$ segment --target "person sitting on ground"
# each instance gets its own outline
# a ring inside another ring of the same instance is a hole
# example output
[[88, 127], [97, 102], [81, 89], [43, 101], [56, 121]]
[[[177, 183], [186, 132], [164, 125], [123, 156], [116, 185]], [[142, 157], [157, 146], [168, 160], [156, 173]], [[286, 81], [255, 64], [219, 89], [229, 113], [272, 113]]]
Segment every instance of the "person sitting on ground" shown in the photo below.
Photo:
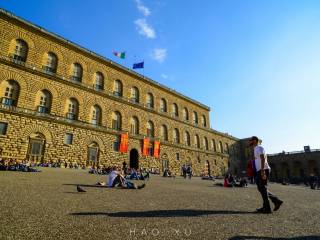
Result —
[[145, 170], [147, 169], [143, 169], [140, 171], [140, 175], [138, 176], [140, 176], [140, 180], [144, 180], [148, 179], [149, 181], [150, 176], [149, 171]]
[[132, 169], [132, 171], [130, 175], [130, 179], [140, 180], [139, 179], [139, 175], [136, 169]]
[[135, 184], [126, 180], [117, 167], [113, 167], [111, 172], [109, 175], [109, 179], [108, 186], [113, 188], [114, 187], [120, 187], [126, 189], [141, 189], [145, 187], [145, 184], [138, 186]]
[[237, 183], [235, 186], [238, 187], [247, 187], [247, 182], [245, 178], [241, 178], [238, 185]]
[[0, 163], [0, 170], [2, 171], [6, 171], [8, 169], [7, 162], [7, 160], [6, 162], [3, 158]]
[[186, 179], [187, 173], [187, 168], [185, 164], [182, 166], [182, 174], [184, 178], [185, 179]]
[[193, 172], [191, 166], [188, 166], [187, 169], [187, 174], [189, 178], [190, 180], [193, 175]]
[[232, 185], [230, 184], [228, 175], [226, 175], [224, 179], [224, 185], [222, 186], [227, 187], [232, 187]]
[[234, 187], [236, 184], [232, 175], [233, 174], [227, 174], [224, 179], [224, 187]]

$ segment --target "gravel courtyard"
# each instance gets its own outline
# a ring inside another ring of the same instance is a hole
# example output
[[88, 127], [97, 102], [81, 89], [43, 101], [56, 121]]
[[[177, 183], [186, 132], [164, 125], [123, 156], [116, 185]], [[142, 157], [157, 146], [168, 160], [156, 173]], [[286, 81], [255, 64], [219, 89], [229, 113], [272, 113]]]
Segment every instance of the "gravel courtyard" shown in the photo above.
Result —
[[42, 172], [38, 173], [6, 172], [0, 172], [0, 201], [0, 239], [133, 239], [233, 239], [320, 239], [320, 192], [299, 186], [284, 186], [276, 184], [270, 184], [270, 189], [286, 202], [279, 211], [269, 215], [256, 214], [252, 212], [261, 204], [259, 196], [254, 185], [244, 189], [229, 189], [213, 186], [213, 181], [206, 181], [195, 178], [191, 180], [186, 180], [182, 178], [170, 179], [152, 175], [145, 189], [139, 190], [128, 190], [86, 187], [87, 193], [77, 193], [75, 184], [93, 184], [99, 181], [106, 181], [106, 176], [92, 175], [82, 170], [41, 168]]

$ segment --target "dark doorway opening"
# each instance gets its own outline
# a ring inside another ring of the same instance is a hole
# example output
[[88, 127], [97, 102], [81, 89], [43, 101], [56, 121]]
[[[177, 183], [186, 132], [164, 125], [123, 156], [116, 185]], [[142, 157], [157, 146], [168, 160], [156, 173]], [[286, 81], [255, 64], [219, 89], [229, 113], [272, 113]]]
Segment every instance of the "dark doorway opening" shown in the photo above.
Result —
[[137, 150], [136, 149], [132, 149], [130, 152], [130, 168], [137, 169], [139, 168], [139, 155]]
[[206, 176], [211, 176], [211, 169], [210, 162], [207, 160], [206, 159], [205, 166], [206, 172]]

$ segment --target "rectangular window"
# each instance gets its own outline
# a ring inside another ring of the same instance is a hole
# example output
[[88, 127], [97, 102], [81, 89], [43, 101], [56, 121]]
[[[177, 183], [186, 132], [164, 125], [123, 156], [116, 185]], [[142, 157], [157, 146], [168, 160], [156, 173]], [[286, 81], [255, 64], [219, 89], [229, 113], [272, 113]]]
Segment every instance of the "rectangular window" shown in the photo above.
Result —
[[7, 130], [8, 124], [4, 122], [0, 122], [0, 135], [6, 135], [7, 134]]
[[73, 143], [73, 134], [69, 133], [66, 133], [65, 138], [65, 144], [68, 144], [69, 145]]
[[180, 156], [179, 153], [176, 153], [176, 160], [180, 160]]
[[119, 151], [119, 147], [120, 143], [118, 141], [114, 141], [116, 142], [113, 142], [113, 150], [115, 151]]

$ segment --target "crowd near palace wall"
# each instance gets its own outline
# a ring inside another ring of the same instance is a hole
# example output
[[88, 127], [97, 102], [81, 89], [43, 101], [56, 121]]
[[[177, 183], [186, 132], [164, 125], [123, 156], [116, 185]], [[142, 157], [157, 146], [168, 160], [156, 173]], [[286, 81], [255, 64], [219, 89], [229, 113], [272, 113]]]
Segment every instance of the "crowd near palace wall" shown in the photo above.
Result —
[[[240, 148], [237, 138], [214, 130], [210, 126], [209, 107], [120, 65], [15, 16], [1, 9], [0, 17], [0, 157], [39, 162], [58, 162], [91, 166], [100, 166], [121, 165], [125, 162], [132, 167], [156, 168], [161, 171], [167, 168], [179, 175], [182, 164], [192, 165], [195, 175], [221, 175], [229, 170], [236, 171], [240, 161]], [[120, 135], [128, 132], [128, 152], [119, 152]], [[143, 141], [146, 137], [150, 140], [149, 148], [147, 156], [142, 155]], [[160, 157], [154, 157], [153, 141], [160, 141]]]

